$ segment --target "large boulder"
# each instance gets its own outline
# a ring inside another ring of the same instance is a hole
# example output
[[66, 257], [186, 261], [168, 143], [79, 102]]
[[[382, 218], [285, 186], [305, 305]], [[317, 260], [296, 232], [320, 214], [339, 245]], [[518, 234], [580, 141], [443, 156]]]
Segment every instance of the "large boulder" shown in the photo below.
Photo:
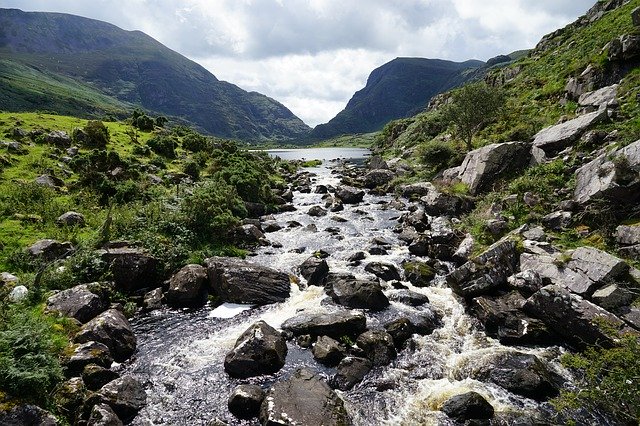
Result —
[[136, 348], [136, 338], [130, 325], [123, 313], [116, 309], [109, 309], [85, 324], [84, 324], [73, 340], [77, 343], [86, 343], [92, 341], [102, 343], [108, 347], [115, 361], [120, 362], [124, 361], [130, 357], [134, 352]]
[[117, 372], [95, 364], [89, 364], [84, 367], [81, 374], [82, 380], [87, 389], [94, 391], [98, 390], [108, 383], [116, 379], [121, 376]]
[[60, 291], [47, 299], [47, 311], [60, 313], [65, 316], [73, 318], [84, 324], [108, 308], [109, 302], [105, 298], [90, 291], [87, 285], [83, 284], [69, 289]]
[[244, 384], [236, 387], [230, 396], [227, 404], [230, 412], [235, 416], [242, 419], [250, 419], [259, 416], [260, 408], [265, 396], [265, 393], [260, 386]]
[[108, 368], [112, 365], [113, 359], [108, 347], [104, 344], [92, 341], [87, 342], [73, 347], [73, 351], [68, 358], [63, 361], [67, 371], [72, 375], [76, 375], [81, 373], [87, 365], [92, 364]]
[[329, 272], [329, 267], [325, 259], [322, 259], [316, 256], [312, 256], [300, 265], [300, 274], [307, 280], [307, 284], [311, 286], [323, 286], [326, 278]]
[[335, 426], [350, 425], [351, 421], [341, 399], [318, 375], [307, 369], [299, 369], [288, 380], [276, 383], [268, 392], [260, 411], [260, 422], [265, 425], [316, 425]]
[[97, 251], [100, 256], [109, 266], [113, 281], [115, 282], [117, 288], [125, 292], [130, 293], [136, 292], [144, 289], [157, 287], [159, 283], [159, 265], [157, 259], [141, 249], [129, 247], [118, 247]]
[[429, 182], [419, 182], [417, 183], [401, 185], [398, 189], [401, 195], [406, 198], [422, 197], [434, 192], [438, 192], [434, 185]]
[[60, 130], [54, 130], [45, 135], [45, 141], [50, 144], [65, 148], [71, 146], [71, 138], [67, 132]]
[[263, 321], [258, 321], [248, 328], [237, 340], [233, 350], [228, 353], [225, 358], [224, 365], [225, 371], [233, 377], [244, 378], [274, 373], [284, 366], [287, 353], [287, 349], [286, 342], [282, 334]]
[[342, 203], [347, 204], [356, 204], [361, 203], [365, 194], [364, 191], [354, 188], [345, 186], [340, 188], [340, 189], [336, 191], [335, 195]]
[[454, 217], [462, 214], [471, 210], [473, 206], [473, 202], [470, 197], [464, 197], [450, 194], [446, 194], [435, 190], [430, 192], [419, 199], [426, 214], [433, 216], [442, 216], [444, 215]]
[[347, 274], [332, 274], [327, 275], [325, 288], [327, 292], [336, 303], [349, 307], [361, 309], [381, 310], [389, 306], [389, 302], [382, 289], [377, 279], [368, 280], [356, 279], [353, 275]]
[[135, 379], [129, 376], [124, 376], [108, 383], [98, 391], [100, 402], [109, 405], [121, 420], [125, 423], [129, 423], [146, 404], [147, 395], [141, 383]]
[[507, 278], [517, 272], [518, 264], [518, 254], [516, 250], [516, 242], [509, 238], [505, 238], [492, 245], [484, 252], [479, 255], [472, 258], [459, 268], [455, 270], [446, 277], [446, 281], [455, 293], [466, 298], [472, 298], [492, 291], [507, 283]]
[[269, 268], [254, 264], [244, 260], [233, 258], [214, 257], [205, 260], [208, 273], [210, 290], [224, 301], [236, 303], [245, 303], [262, 305], [284, 301], [289, 297], [291, 286], [288, 274]]
[[529, 144], [522, 142], [506, 142], [508, 143], [493, 144], [468, 152], [460, 168], [459, 177], [460, 181], [468, 185], [470, 194], [477, 194], [491, 189], [496, 180], [505, 175], [516, 171], [528, 165], [531, 157]]
[[578, 102], [579, 106], [592, 110], [592, 111], [597, 110], [602, 107], [614, 106], [617, 102], [616, 100], [619, 84], [614, 84], [614, 85], [605, 87], [591, 92], [583, 93], [579, 98]]
[[170, 278], [169, 283], [169, 288], [165, 295], [168, 304], [178, 307], [199, 307], [204, 305], [207, 300], [207, 270], [200, 265], [195, 264], [191, 264], [184, 267]]
[[332, 386], [343, 391], [349, 390], [362, 380], [370, 371], [373, 367], [371, 361], [366, 358], [356, 357], [347, 357], [341, 360], [331, 381]]
[[580, 138], [584, 132], [596, 124], [606, 120], [608, 117], [606, 109], [602, 109], [591, 113], [585, 114], [574, 119], [543, 129], [535, 135], [533, 145], [544, 150], [546, 154], [554, 154], [569, 146]]
[[524, 306], [525, 311], [544, 322], [551, 329], [575, 347], [582, 348], [592, 345], [599, 345], [610, 348], [614, 343], [614, 339], [609, 332], [610, 330], [631, 331], [621, 319], [602, 308], [556, 285], [548, 285], [532, 295], [526, 302]]
[[608, 199], [620, 204], [632, 204], [637, 202], [640, 197], [640, 139], [632, 144], [609, 153], [603, 154], [580, 168], [576, 172], [576, 187], [574, 193], [574, 200], [583, 205], [594, 199]]
[[413, 261], [404, 262], [402, 265], [406, 279], [417, 287], [425, 287], [431, 284], [436, 275], [435, 269], [429, 263], [415, 260]]
[[340, 311], [334, 312], [302, 313], [285, 321], [282, 326], [282, 330], [287, 330], [291, 332], [296, 336], [310, 334], [308, 335], [319, 336], [325, 335], [335, 338], [339, 338], [345, 336], [356, 336], [366, 329], [366, 317], [362, 313], [355, 311]]
[[363, 183], [366, 188], [372, 189], [386, 185], [394, 179], [396, 175], [393, 171], [386, 169], [374, 169], [365, 174], [363, 178]]
[[315, 358], [321, 363], [329, 366], [333, 366], [339, 363], [345, 356], [347, 352], [346, 347], [336, 340], [327, 336], [320, 336], [314, 344], [312, 348], [312, 352]]
[[357, 346], [361, 348], [374, 366], [381, 366], [389, 364], [392, 360], [396, 358], [397, 354], [393, 337], [390, 334], [383, 330], [369, 330], [359, 335], [356, 340]]
[[489, 419], [493, 417], [494, 413], [494, 408], [484, 397], [476, 392], [467, 392], [467, 393], [456, 395], [450, 398], [442, 405], [441, 409], [447, 416], [456, 420], [457, 421], [462, 423], [469, 420], [480, 419]]

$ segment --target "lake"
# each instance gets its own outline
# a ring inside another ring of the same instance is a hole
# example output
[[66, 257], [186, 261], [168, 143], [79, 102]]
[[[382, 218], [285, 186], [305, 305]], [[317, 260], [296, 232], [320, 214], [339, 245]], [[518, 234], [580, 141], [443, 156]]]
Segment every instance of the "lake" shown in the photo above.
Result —
[[331, 147], [329, 148], [312, 148], [290, 149], [272, 149], [267, 151], [271, 156], [280, 158], [284, 160], [312, 160], [317, 159], [321, 160], [325, 163], [330, 161], [341, 160], [349, 160], [358, 163], [364, 161], [371, 153], [370, 149], [362, 148], [341, 148]]

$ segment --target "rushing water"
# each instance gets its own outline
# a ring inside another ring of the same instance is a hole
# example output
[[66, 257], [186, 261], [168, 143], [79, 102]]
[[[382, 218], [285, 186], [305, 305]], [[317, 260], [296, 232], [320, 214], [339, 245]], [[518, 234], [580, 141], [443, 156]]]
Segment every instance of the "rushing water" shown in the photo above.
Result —
[[[215, 309], [208, 307], [193, 311], [164, 309], [135, 319], [132, 323], [138, 339], [138, 353], [131, 364], [122, 367], [145, 384], [149, 403], [133, 422], [139, 425], [200, 425], [217, 418], [234, 425], [258, 424], [257, 420], [240, 422], [227, 411], [227, 399], [234, 387], [242, 383], [256, 383], [266, 386], [288, 376], [300, 366], [308, 366], [328, 378], [336, 371], [316, 363], [310, 352], [290, 342], [286, 366], [276, 375], [242, 380], [232, 379], [224, 372], [223, 360], [237, 338], [250, 325], [261, 318], [277, 329], [287, 319], [304, 310], [308, 312], [326, 309], [321, 303], [326, 296], [321, 288], [313, 287], [302, 290], [293, 284], [291, 296], [286, 302], [258, 308], [225, 304]], [[513, 350], [486, 336], [466, 313], [462, 303], [440, 279], [433, 287], [415, 288], [408, 282], [402, 282], [411, 290], [428, 296], [432, 307], [442, 318], [442, 327], [427, 336], [415, 336], [413, 348], [403, 350], [390, 366], [376, 368], [351, 391], [341, 393], [355, 425], [451, 424], [436, 407], [450, 396], [470, 390], [477, 391], [486, 397], [498, 412], [521, 412], [538, 408], [536, 402], [512, 394], [497, 386], [468, 378], [471, 370], [481, 364], [483, 358], [501, 351]], [[296, 268], [315, 251], [321, 249], [331, 254], [327, 260], [332, 272], [347, 271], [359, 276], [366, 276], [363, 266], [351, 267], [347, 259], [356, 251], [366, 250], [377, 236], [392, 243], [387, 255], [368, 256], [364, 263], [378, 261], [396, 264], [411, 257], [405, 244], [399, 241], [393, 231], [401, 212], [386, 205], [393, 197], [366, 195], [361, 205], [346, 206], [344, 211], [318, 218], [305, 214], [311, 206], [322, 205], [321, 194], [310, 194], [295, 193], [294, 203], [298, 210], [277, 215], [276, 220], [285, 227], [277, 232], [266, 234], [269, 240], [283, 247], [262, 247], [250, 258], [254, 262], [296, 275]], [[324, 166], [309, 169], [317, 175], [314, 183], [337, 187], [341, 182], [328, 166], [336, 158], [365, 158], [367, 150], [328, 150], [281, 151], [271, 153], [287, 159], [326, 159]], [[394, 302], [383, 313], [367, 314], [368, 326], [374, 328], [396, 311], [416, 312], [420, 309]], [[517, 348], [549, 360], [557, 358], [558, 349]], [[292, 228], [286, 227], [287, 221], [297, 221], [303, 226]], [[324, 231], [331, 226], [341, 228], [337, 235]], [[387, 285], [384, 293], [398, 291]], [[344, 218], [346, 222], [335, 221], [335, 215]]]

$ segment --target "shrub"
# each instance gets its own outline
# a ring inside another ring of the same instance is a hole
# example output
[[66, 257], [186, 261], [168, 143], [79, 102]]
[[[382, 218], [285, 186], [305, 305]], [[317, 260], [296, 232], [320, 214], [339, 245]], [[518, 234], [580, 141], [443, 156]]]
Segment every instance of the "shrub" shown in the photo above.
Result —
[[169, 158], [175, 158], [175, 150], [178, 145], [177, 139], [175, 137], [167, 135], [156, 135], [147, 141], [147, 144], [152, 151], [159, 155]]
[[199, 180], [200, 174], [200, 167], [198, 163], [192, 160], [184, 163], [183, 168], [183, 172], [188, 175], [195, 181]]
[[143, 131], [152, 131], [154, 128], [154, 120], [150, 117], [145, 114], [143, 114], [135, 119], [134, 125], [140, 130]]
[[422, 150], [422, 161], [428, 168], [431, 175], [434, 175], [443, 170], [457, 165], [462, 161], [464, 154], [452, 144], [446, 142], [435, 140], [433, 140], [423, 145]]
[[188, 134], [183, 138], [182, 143], [182, 147], [187, 150], [191, 151], [195, 153], [200, 152], [206, 150], [209, 146], [208, 139], [197, 133], [193, 132]]
[[82, 144], [87, 147], [100, 148], [105, 148], [108, 143], [110, 138], [108, 128], [104, 125], [102, 121], [89, 121], [83, 130], [85, 134], [85, 139]]

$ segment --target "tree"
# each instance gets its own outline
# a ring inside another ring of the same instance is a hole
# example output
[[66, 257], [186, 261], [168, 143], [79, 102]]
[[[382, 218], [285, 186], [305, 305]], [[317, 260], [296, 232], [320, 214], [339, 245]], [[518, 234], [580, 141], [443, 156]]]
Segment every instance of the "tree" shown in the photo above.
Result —
[[472, 140], [475, 134], [479, 131], [486, 125], [495, 120], [502, 110], [506, 100], [503, 90], [491, 87], [483, 82], [475, 82], [466, 85], [452, 93], [450, 104], [446, 105], [444, 109], [444, 116], [447, 122], [452, 123], [455, 127], [456, 136], [462, 139], [465, 143], [468, 150], [472, 150]]

